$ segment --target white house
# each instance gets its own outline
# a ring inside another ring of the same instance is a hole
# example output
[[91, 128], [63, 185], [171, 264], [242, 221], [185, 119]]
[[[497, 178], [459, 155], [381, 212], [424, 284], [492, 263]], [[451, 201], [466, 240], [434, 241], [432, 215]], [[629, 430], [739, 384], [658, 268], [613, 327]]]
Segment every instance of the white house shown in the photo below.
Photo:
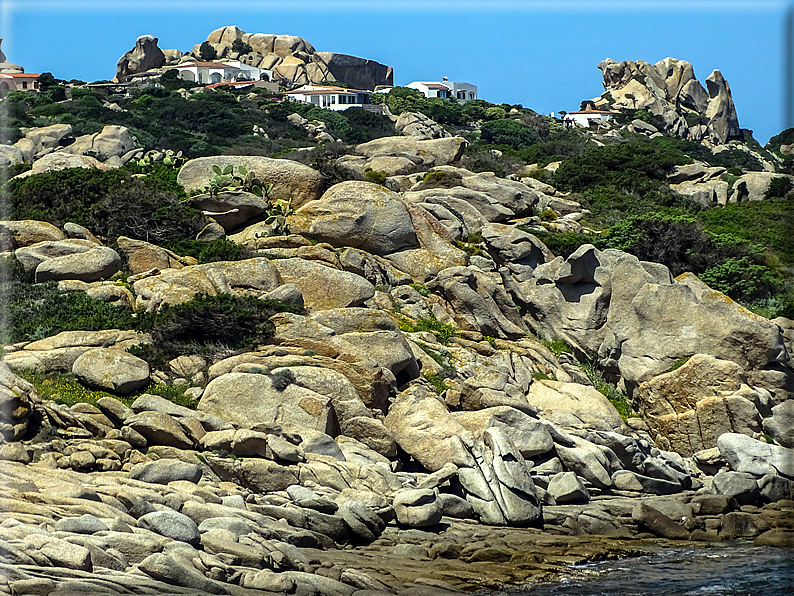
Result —
[[254, 81], [263, 80], [272, 82], [272, 71], [258, 68], [237, 61], [217, 62], [205, 62], [195, 61], [178, 65], [174, 67], [179, 73], [180, 78], [204, 85], [223, 82]]
[[471, 100], [477, 99], [477, 86], [467, 83], [450, 81], [444, 76], [441, 82], [425, 82], [415, 81], [410, 83], [405, 87], [416, 89], [423, 93], [427, 98], [442, 98], [446, 99], [451, 98], [457, 99], [459, 103], [463, 104]]
[[338, 111], [346, 110], [351, 107], [362, 107], [366, 108], [370, 105], [370, 92], [333, 86], [305, 85], [297, 89], [283, 94], [294, 100], [313, 104], [318, 107]]
[[0, 73], [0, 91], [39, 91], [39, 84], [38, 77], [41, 75], [30, 73]]
[[617, 112], [587, 109], [568, 113], [564, 116], [563, 121], [568, 122], [580, 127], [588, 128], [591, 126], [597, 126], [608, 121], [618, 114]]

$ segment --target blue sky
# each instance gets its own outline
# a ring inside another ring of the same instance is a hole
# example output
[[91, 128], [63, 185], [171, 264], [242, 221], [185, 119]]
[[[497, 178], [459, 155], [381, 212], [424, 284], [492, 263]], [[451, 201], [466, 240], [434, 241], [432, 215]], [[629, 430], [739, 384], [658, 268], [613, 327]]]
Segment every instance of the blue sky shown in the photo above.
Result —
[[577, 110], [580, 101], [602, 93], [601, 72], [595, 67], [602, 59], [658, 61], [668, 56], [691, 62], [701, 83], [715, 69], [720, 69], [731, 87], [741, 126], [752, 129], [760, 143], [794, 123], [787, 122], [783, 102], [785, 75], [783, 53], [784, 16], [792, 3], [788, 0], [639, 0], [635, 1], [509, 0], [472, 1], [468, 0], [325, 0], [211, 0], [0, 0], [0, 34], [8, 61], [23, 65], [28, 72], [52, 72], [56, 77], [89, 81], [112, 78], [118, 58], [132, 47], [138, 35], [151, 34], [159, 38], [159, 47], [188, 50], [221, 25], [235, 25], [248, 33], [298, 34], [320, 51], [331, 51], [365, 57], [394, 67], [395, 84], [445, 77], [478, 85], [480, 98], [497, 103], [521, 104], [542, 113]]

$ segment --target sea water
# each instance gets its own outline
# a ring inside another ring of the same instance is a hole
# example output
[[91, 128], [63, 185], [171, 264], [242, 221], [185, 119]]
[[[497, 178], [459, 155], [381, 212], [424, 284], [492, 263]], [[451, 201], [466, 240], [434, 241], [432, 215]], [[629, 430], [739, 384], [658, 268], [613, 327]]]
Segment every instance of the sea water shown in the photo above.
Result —
[[536, 586], [528, 591], [504, 592], [513, 596], [523, 595], [540, 596], [643, 596], [647, 595], [676, 596], [794, 596], [794, 548], [754, 547], [748, 544], [733, 543], [704, 548], [673, 549], [648, 556], [572, 566], [570, 575], [558, 582]]

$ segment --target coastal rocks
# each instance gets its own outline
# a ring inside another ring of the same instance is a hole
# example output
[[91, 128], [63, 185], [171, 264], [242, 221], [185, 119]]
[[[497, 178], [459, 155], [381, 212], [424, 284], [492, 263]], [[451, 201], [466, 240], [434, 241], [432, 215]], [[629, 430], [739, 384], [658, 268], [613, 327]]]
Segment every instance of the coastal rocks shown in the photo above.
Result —
[[392, 434], [400, 447], [412, 456], [431, 472], [439, 471], [448, 463], [466, 467], [473, 467], [474, 460], [459, 436], [467, 430], [452, 417], [445, 405], [421, 386], [415, 386], [397, 395], [397, 400], [393, 403], [385, 420], [386, 426]]
[[733, 471], [738, 472], [745, 472], [759, 477], [768, 474], [785, 476], [794, 479], [794, 450], [756, 440], [745, 435], [733, 433], [726, 433], [717, 438], [717, 447]]
[[782, 446], [788, 448], [794, 448], [794, 400], [787, 400], [771, 409], [772, 416], [763, 420], [763, 427], [764, 431], [773, 437]]
[[238, 229], [264, 213], [269, 205], [267, 200], [249, 192], [239, 191], [225, 191], [215, 194], [200, 194], [187, 199], [186, 204], [195, 209], [201, 210], [216, 222], [228, 233]]
[[107, 170], [111, 169], [111, 166], [103, 163], [93, 157], [82, 155], [74, 155], [61, 152], [56, 152], [45, 155], [33, 163], [32, 169], [18, 175], [14, 178], [25, 178], [37, 174], [74, 168]]
[[242, 373], [229, 373], [211, 381], [207, 386], [198, 405], [200, 411], [214, 415], [242, 426], [250, 428], [258, 424], [291, 424], [333, 434], [336, 422], [333, 416], [329, 398], [316, 392], [294, 384], [286, 372], [279, 376], [276, 371], [273, 375]]
[[[356, 152], [369, 160], [380, 157], [395, 156], [417, 157], [425, 169], [438, 166], [451, 164], [459, 160], [466, 145], [466, 141], [461, 137], [455, 137], [425, 140], [421, 140], [411, 137], [384, 137], [356, 146]], [[368, 161], [361, 168], [368, 168]]]
[[205, 157], [193, 159], [184, 164], [179, 172], [177, 180], [188, 193], [208, 187], [210, 181], [215, 175], [212, 169], [212, 165], [231, 165], [236, 169], [243, 165], [264, 187], [273, 184], [273, 189], [270, 197], [272, 201], [282, 200], [290, 203], [292, 209], [297, 209], [310, 201], [319, 198], [323, 181], [320, 173], [307, 166], [295, 161], [253, 156], [224, 156], [220, 160], [216, 157]]
[[772, 397], [762, 389], [749, 387], [743, 370], [736, 363], [697, 353], [678, 369], [643, 382], [635, 393], [640, 412], [645, 418], [658, 444], [686, 456], [716, 446], [718, 437], [724, 433], [740, 433], [751, 436], [761, 430], [761, 417], [757, 408], [768, 411]]
[[32, 220], [19, 220], [17, 221], [0, 221], [0, 237], [3, 250], [15, 250], [22, 247], [27, 247], [41, 242], [54, 241], [58, 241], [66, 239], [66, 234], [50, 223]]
[[284, 284], [294, 284], [302, 294], [305, 304], [309, 309], [318, 310], [359, 306], [371, 298], [375, 292], [374, 286], [368, 281], [357, 275], [327, 266], [318, 262], [295, 258], [274, 260], [273, 264]]
[[147, 362], [130, 354], [115, 349], [99, 348], [94, 348], [83, 353], [75, 360], [72, 371], [79, 380], [88, 386], [95, 387], [120, 394], [127, 394], [147, 384], [149, 380], [150, 369]]
[[532, 383], [526, 397], [528, 403], [539, 410], [540, 416], [558, 425], [586, 428], [608, 431], [620, 431], [622, 423], [619, 413], [606, 397], [593, 388], [584, 385], [547, 380], [540, 380]]
[[68, 124], [54, 124], [49, 126], [21, 129], [24, 137], [15, 143], [14, 147], [21, 153], [25, 161], [29, 163], [36, 161], [40, 158], [53, 151], [62, 147], [67, 146], [74, 141], [72, 125]]
[[150, 35], [145, 35], [140, 37], [136, 40], [135, 47], [120, 58], [117, 64], [117, 69], [116, 80], [119, 82], [126, 82], [132, 75], [150, 70], [150, 69], [162, 67], [166, 62], [165, 54], [157, 45], [159, 40], [155, 37]]
[[39, 399], [35, 388], [28, 382], [13, 373], [5, 362], [0, 361], [0, 434], [6, 441], [13, 441], [19, 439], [27, 430], [33, 405]]
[[537, 521], [542, 515], [541, 504], [531, 477], [526, 462], [505, 431], [498, 427], [491, 427], [482, 432], [481, 439], [463, 436], [476, 464], [470, 468], [461, 468], [458, 472], [459, 480], [466, 492], [466, 499], [482, 522], [493, 525], [525, 525]]
[[506, 339], [522, 337], [527, 334], [527, 329], [518, 313], [515, 305], [503, 287], [490, 276], [473, 267], [450, 267], [441, 271], [428, 287], [432, 291], [437, 289], [453, 309], [453, 316], [458, 326], [462, 329], [479, 332], [485, 335]]
[[134, 275], [157, 269], [180, 269], [188, 265], [193, 265], [197, 262], [191, 257], [181, 257], [174, 252], [144, 241], [133, 239], [123, 236], [119, 236], [117, 242], [119, 249], [124, 255], [130, 267], [130, 272]]
[[393, 504], [398, 523], [413, 527], [419, 527], [432, 526], [440, 521], [443, 513], [443, 505], [437, 494], [428, 489], [411, 489], [398, 492], [394, 497]]

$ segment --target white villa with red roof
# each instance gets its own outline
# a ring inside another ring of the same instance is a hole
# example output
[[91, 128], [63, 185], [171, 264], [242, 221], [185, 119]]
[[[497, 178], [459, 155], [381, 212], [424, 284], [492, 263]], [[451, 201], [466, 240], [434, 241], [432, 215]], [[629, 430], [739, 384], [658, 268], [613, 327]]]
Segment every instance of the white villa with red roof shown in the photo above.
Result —
[[351, 89], [334, 86], [306, 85], [299, 88], [283, 94], [294, 100], [312, 104], [319, 107], [336, 111], [341, 111], [353, 107], [363, 107], [367, 110], [370, 106], [370, 91]]
[[18, 73], [0, 72], [0, 91], [39, 91], [39, 83], [38, 79], [41, 74], [25, 73]]
[[225, 82], [254, 81], [272, 81], [272, 71], [250, 66], [239, 61], [209, 62], [194, 61], [181, 64], [174, 67], [179, 73], [181, 79], [194, 82], [202, 85], [206, 85]]
[[477, 99], [477, 86], [463, 82], [450, 82], [447, 77], [443, 77], [442, 81], [438, 82], [424, 82], [416, 81], [409, 83], [406, 87], [419, 90], [428, 98], [441, 98], [445, 99], [452, 98], [457, 99], [459, 103], [463, 104], [471, 100]]

